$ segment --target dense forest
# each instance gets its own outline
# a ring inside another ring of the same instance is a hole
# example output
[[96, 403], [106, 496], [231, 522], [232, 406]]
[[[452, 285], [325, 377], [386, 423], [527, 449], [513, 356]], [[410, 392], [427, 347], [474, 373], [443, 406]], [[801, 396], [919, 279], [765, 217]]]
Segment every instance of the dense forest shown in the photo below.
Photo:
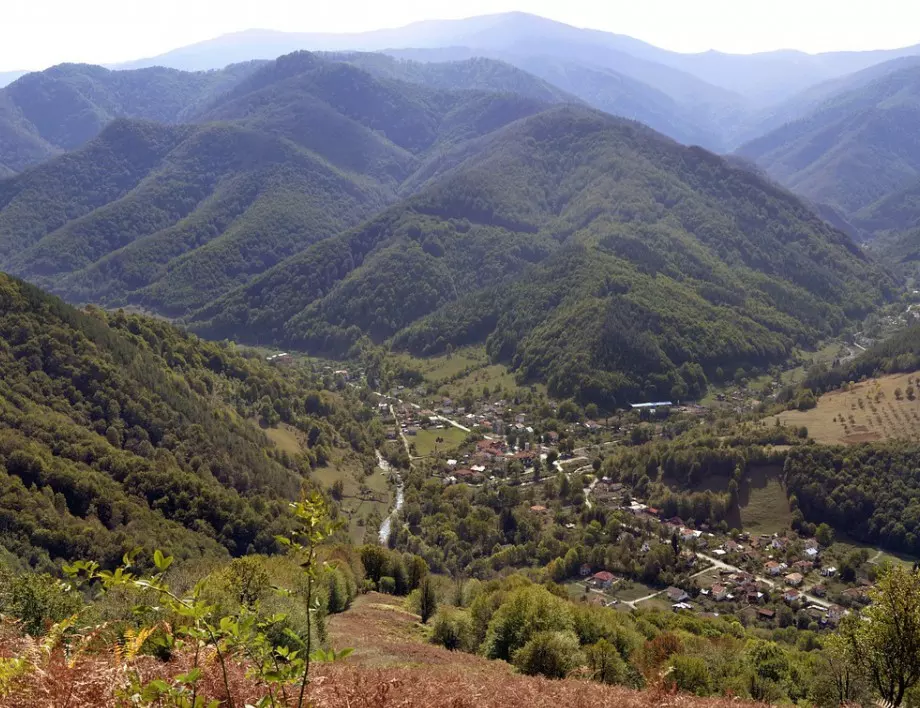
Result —
[[738, 149], [739, 154], [755, 161], [783, 184], [815, 202], [828, 205], [845, 215], [860, 218], [862, 210], [869, 208], [876, 202], [913, 185], [920, 177], [920, 144], [909, 128], [917, 119], [917, 96], [920, 89], [920, 70], [914, 64], [875, 78], [870, 82], [831, 96], [806, 115], [756, 139]]
[[111, 120], [126, 117], [153, 120], [164, 123], [182, 122], [201, 105], [218, 96], [258, 67], [258, 62], [247, 62], [220, 70], [193, 73], [158, 67], [129, 72], [114, 71], [91, 65], [63, 64], [41, 72], [30, 73], [0, 91], [0, 177], [4, 171], [18, 172], [65, 151], [78, 148], [97, 136]]
[[[0, 477], [3, 498], [0, 537], [7, 563], [49, 569], [62, 559], [93, 558], [110, 565], [132, 547], [167, 549], [180, 557], [239, 555], [276, 550], [275, 534], [283, 531], [285, 501], [297, 496], [312, 467], [323, 465], [337, 446], [353, 449], [372, 464], [376, 427], [358, 421], [362, 404], [325, 391], [319, 381], [281, 377], [278, 371], [228, 345], [206, 343], [156, 319], [97, 310], [78, 311], [24, 283], [2, 275], [0, 282]], [[277, 450], [255, 423], [283, 422], [302, 430], [310, 447], [296, 457]]]
[[449, 157], [458, 165], [413, 198], [355, 230], [313, 246], [193, 315], [193, 328], [208, 336], [282, 341], [309, 350], [342, 354], [363, 334], [424, 356], [441, 352], [447, 347], [485, 341], [493, 359], [510, 363], [526, 379], [547, 380], [553, 394], [597, 401], [696, 395], [708, 376], [785, 359], [793, 347], [829, 332], [891, 293], [891, 280], [841, 234], [830, 229], [787, 194], [701, 150], [683, 148], [638, 125], [574, 107], [560, 107], [511, 125], [471, 148], [465, 145]]
[[819, 446], [803, 446], [790, 451], [785, 462], [784, 477], [787, 490], [807, 520], [815, 523], [825, 522], [845, 531], [857, 540], [916, 555], [920, 554], [920, 476], [917, 465], [920, 448], [914, 443], [891, 443], [884, 445], [864, 445], [854, 448], [838, 448]]
[[[113, 122], [85, 147], [3, 182], [0, 188], [0, 266], [73, 301], [118, 306], [132, 303], [171, 317], [189, 313], [310, 245], [361, 223], [395, 200], [405, 181], [420, 171], [409, 190], [418, 189], [439, 172], [437, 157], [449, 146], [463, 143], [541, 109], [545, 103], [519, 94], [437, 89], [373, 76], [349, 63], [328, 61], [304, 52], [247, 69], [230, 89], [202, 96], [178, 116], [184, 124], [172, 126], [168, 116], [154, 116], [158, 122], [125, 117]], [[64, 68], [53, 74], [84, 76], [77, 68]], [[102, 69], [101, 79], [115, 80]]]

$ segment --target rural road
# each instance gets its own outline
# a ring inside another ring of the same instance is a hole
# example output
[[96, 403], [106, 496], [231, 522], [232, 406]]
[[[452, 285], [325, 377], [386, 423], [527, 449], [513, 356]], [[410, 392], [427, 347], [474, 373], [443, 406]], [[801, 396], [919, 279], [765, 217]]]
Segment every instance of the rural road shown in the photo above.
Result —
[[[741, 569], [714, 558], [705, 554], [697, 553], [698, 556], [703, 558], [712, 563], [716, 568], [728, 570], [734, 572], [746, 572]], [[828, 604], [826, 600], [821, 599], [813, 595], [802, 592], [802, 595], [809, 603], [818, 605], [827, 608]], [[763, 583], [773, 589], [777, 589], [777, 582], [768, 578], [761, 576], [754, 576], [755, 581]]]
[[[747, 572], [735, 566], [726, 563], [716, 558], [698, 552], [697, 556], [711, 563], [713, 565], [690, 576], [691, 579], [702, 575], [714, 569], [719, 569], [734, 572]], [[666, 591], [662, 590], [631, 601], [623, 601], [624, 604], [634, 609], [638, 603], [652, 599]], [[826, 601], [806, 593], [801, 594], [809, 603], [818, 605], [827, 609], [828, 604]], [[776, 589], [776, 582], [767, 578], [760, 576], [755, 576], [755, 580], [763, 583], [767, 585], [771, 588]]]
[[454, 427], [468, 433], [472, 432], [470, 428], [464, 426], [450, 419], [440, 415], [434, 416], [434, 417], [445, 422]]

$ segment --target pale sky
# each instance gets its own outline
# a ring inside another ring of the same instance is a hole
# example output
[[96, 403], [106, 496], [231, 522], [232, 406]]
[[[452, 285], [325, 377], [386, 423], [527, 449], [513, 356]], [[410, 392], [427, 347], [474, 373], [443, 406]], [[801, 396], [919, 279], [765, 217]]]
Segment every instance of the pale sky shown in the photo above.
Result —
[[61, 62], [112, 63], [153, 56], [183, 45], [252, 27], [290, 31], [349, 32], [401, 26], [417, 20], [457, 18], [515, 10], [526, 11], [575, 25], [629, 35], [668, 49], [687, 52], [711, 49], [741, 53], [791, 48], [810, 52], [894, 48], [920, 43], [920, 2], [914, 0], [463, 0], [125, 0], [0, 0], [0, 70], [39, 69]]

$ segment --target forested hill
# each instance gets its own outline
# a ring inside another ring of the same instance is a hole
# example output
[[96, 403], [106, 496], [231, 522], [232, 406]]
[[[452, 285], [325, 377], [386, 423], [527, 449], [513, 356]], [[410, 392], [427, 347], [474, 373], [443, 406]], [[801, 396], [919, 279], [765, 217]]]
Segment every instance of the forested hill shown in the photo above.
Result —
[[890, 279], [842, 234], [833, 230], [787, 193], [701, 149], [681, 146], [644, 127], [576, 106], [552, 108], [445, 154], [439, 162], [443, 174], [417, 195], [357, 229], [312, 246], [196, 314], [194, 326], [207, 336], [272, 339], [316, 351], [343, 353], [364, 333], [426, 355], [447, 347], [485, 340], [493, 357], [511, 363], [527, 377], [547, 380], [554, 394], [609, 401], [698, 391], [706, 373], [783, 359], [793, 348], [837, 327], [889, 295]]
[[740, 154], [755, 161], [786, 186], [816, 202], [829, 205], [849, 216], [885, 197], [920, 181], [920, 144], [915, 127], [920, 116], [920, 69], [914, 64], [833, 96], [807, 115], [748, 143], [739, 149]]
[[121, 118], [85, 147], [0, 183], [0, 266], [73, 301], [109, 305], [138, 304], [162, 314], [181, 315], [203, 305], [312, 244], [363, 222], [394, 201], [406, 182], [452, 146], [474, 139], [542, 109], [546, 104], [519, 94], [444, 90], [375, 77], [353, 65], [299, 53], [265, 64], [195, 114], [193, 124], [173, 125]]
[[[60, 559], [93, 558], [112, 565], [130, 548], [167, 549], [183, 558], [274, 551], [274, 535], [283, 530], [285, 502], [297, 496], [312, 467], [322, 465], [336, 446], [352, 444], [358, 453], [373, 460], [373, 428], [356, 423], [357, 403], [323, 391], [310, 379], [288, 380], [258, 359], [244, 358], [232, 346], [207, 343], [183, 334], [166, 323], [141, 316], [77, 310], [23, 282], [0, 274], [0, 553], [7, 564], [49, 569]], [[311, 446], [296, 458], [277, 450], [256, 424], [258, 417], [284, 420], [303, 431]]]
[[192, 73], [157, 67], [133, 71], [110, 71], [99, 66], [66, 64], [26, 75], [0, 91], [0, 178], [5, 168], [17, 172], [62, 152], [75, 149], [97, 136], [108, 123], [119, 117], [132, 117], [174, 123], [187, 119], [195, 110], [226, 90], [259, 66], [257, 62], [232, 65], [224, 70]]

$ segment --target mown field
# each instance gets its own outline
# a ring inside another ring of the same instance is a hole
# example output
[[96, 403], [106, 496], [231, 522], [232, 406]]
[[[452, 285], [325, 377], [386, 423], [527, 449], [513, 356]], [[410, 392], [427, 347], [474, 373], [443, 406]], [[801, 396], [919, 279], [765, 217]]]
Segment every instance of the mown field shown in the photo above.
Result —
[[741, 529], [754, 534], [772, 534], [791, 527], [792, 516], [787, 495], [779, 477], [779, 470], [769, 470], [762, 468], [750, 470], [739, 496]]
[[[730, 527], [751, 532], [753, 534], [771, 534], [791, 527], [792, 516], [787, 495], [781, 481], [781, 467], [759, 466], [748, 470], [739, 490], [739, 508], [729, 514], [727, 522]], [[728, 477], [712, 475], [703, 478], [690, 491], [702, 491], [725, 492], [728, 485]]]
[[822, 395], [818, 400], [817, 407], [807, 411], [786, 411], [773, 417], [785, 425], [807, 427], [810, 436], [822, 444], [856, 444], [891, 439], [915, 439], [920, 431], [920, 375], [912, 373], [885, 376], [852, 385], [848, 390], [839, 390]]
[[427, 456], [439, 452], [448, 452], [455, 449], [465, 440], [467, 433], [457, 428], [445, 424], [445, 428], [432, 428], [425, 430], [420, 429], [416, 435], [408, 437], [410, 444], [414, 444], [417, 456]]

